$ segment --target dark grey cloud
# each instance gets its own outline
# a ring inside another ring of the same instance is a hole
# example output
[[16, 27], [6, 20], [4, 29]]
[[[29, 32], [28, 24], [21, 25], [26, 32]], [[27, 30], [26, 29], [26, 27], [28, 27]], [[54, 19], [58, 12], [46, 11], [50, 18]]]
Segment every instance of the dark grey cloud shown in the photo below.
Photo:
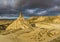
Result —
[[3, 8], [7, 9], [5, 8], [15, 9], [20, 9], [21, 7], [25, 7], [38, 8], [47, 8], [52, 7], [56, 5], [60, 6], [60, 0], [0, 0], [0, 9]]
[[27, 6], [33, 8], [37, 8], [35, 7], [40, 8], [47, 8], [52, 7], [56, 5], [59, 5], [60, 7], [60, 0], [28, 0], [28, 4], [26, 1]]
[[53, 7], [45, 10], [45, 9], [36, 8], [34, 9], [27, 9], [25, 10], [23, 15], [26, 16], [51, 16], [55, 15], [53, 16], [60, 15], [60, 7], [56, 6]]
[[6, 9], [10, 8], [11, 10], [11, 8], [16, 9], [20, 7], [20, 0], [0, 0], [0, 9], [4, 8], [3, 9], [5, 8]]
[[41, 8], [45, 7], [44, 8], [53, 6], [54, 4], [53, 5], [53, 0], [32, 0], [30, 4], [29, 2], [29, 6], [32, 7], [43, 7]]
[[[23, 10], [25, 9], [24, 7], [29, 8], [30, 7], [31, 9], [27, 9], [27, 10], [23, 11], [23, 14], [24, 16], [34, 16], [35, 15], [36, 16], [36, 15], [52, 15], [52, 14], [55, 15], [56, 12], [56, 15], [57, 15], [57, 13], [60, 13], [60, 0], [0, 0], [0, 16], [1, 16], [3, 17], [6, 16], [6, 17], [11, 17], [12, 16], [12, 17], [17, 17], [19, 14], [20, 12], [20, 8], [23, 7]], [[44, 10], [44, 7], [46, 10]], [[43, 9], [42, 9], [43, 8]], [[47, 9], [46, 8], [47, 8]], [[53, 11], [53, 12], [52, 12]]]
[[14, 14], [19, 12], [21, 6], [22, 6], [20, 2], [22, 1], [20, 0], [0, 0], [0, 14]]

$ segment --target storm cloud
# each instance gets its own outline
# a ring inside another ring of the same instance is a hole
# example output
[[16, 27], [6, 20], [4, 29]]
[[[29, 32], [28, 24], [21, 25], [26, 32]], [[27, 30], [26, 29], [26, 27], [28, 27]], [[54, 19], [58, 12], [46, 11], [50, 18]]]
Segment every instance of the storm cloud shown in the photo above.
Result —
[[0, 9], [3, 8], [8, 8], [12, 9], [10, 8], [17, 9], [18, 9], [22, 7], [26, 7], [37, 8], [47, 8], [52, 7], [58, 5], [56, 6], [60, 6], [60, 0], [0, 0]]
[[[21, 7], [22, 8], [24, 9], [22, 11], [24, 16], [33, 16], [46, 15], [53, 15], [57, 14], [56, 15], [60, 13], [60, 0], [0, 0], [0, 16], [2, 17], [6, 17], [4, 16], [8, 17], [12, 17], [10, 16], [15, 17], [17, 17], [19, 15]], [[26, 10], [26, 8], [27, 8], [27, 9]], [[25, 10], [25, 11], [24, 12], [24, 10]], [[56, 12], [57, 13], [55, 13], [55, 12]]]
[[7, 8], [5, 7], [9, 8], [8, 7], [16, 9], [23, 7], [27, 7], [36, 8], [47, 8], [55, 6], [55, 5], [60, 6], [60, 0], [0, 0], [0, 8]]
[[[56, 5], [60, 6], [60, 0], [28, 0], [28, 1], [26, 0], [27, 1], [26, 3], [28, 7], [31, 7], [31, 8], [49, 8], [49, 7], [52, 7]], [[28, 2], [28, 3], [27, 3]]]

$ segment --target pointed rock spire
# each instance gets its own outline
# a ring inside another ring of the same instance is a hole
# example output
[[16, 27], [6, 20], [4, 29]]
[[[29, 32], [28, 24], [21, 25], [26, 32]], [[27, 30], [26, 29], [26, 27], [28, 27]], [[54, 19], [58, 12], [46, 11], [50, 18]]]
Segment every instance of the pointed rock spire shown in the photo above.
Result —
[[20, 17], [19, 15], [20, 18], [23, 17], [22, 12], [20, 12]]
[[24, 15], [23, 17], [22, 12], [20, 12], [20, 16], [17, 18], [21, 20], [21, 19], [24, 20]]
[[[28, 22], [25, 20], [21, 12], [20, 12], [20, 16], [12, 23], [7, 28], [6, 30], [13, 31], [14, 30], [20, 29], [21, 27], [22, 29], [29, 28], [29, 26], [27, 26], [28, 25]], [[26, 25], [27, 24], [27, 25]]]

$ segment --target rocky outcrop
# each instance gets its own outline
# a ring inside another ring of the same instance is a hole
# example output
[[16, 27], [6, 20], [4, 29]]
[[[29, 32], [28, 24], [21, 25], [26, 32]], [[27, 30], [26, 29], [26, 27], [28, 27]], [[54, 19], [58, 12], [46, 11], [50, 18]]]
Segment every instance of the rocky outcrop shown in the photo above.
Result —
[[[8, 26], [5, 31], [2, 33], [3, 36], [6, 36], [4, 38], [10, 41], [11, 40], [11, 42], [13, 41], [13, 42], [49, 42], [57, 38], [60, 37], [60, 19], [59, 16], [38, 16], [38, 17], [32, 17], [28, 19], [24, 19], [24, 17], [21, 15], [19, 16], [19, 18], [16, 19], [13, 23]], [[3, 40], [5, 40], [3, 39]], [[8, 38], [8, 39], [7, 39]], [[10, 40], [9, 39], [10, 39]]]

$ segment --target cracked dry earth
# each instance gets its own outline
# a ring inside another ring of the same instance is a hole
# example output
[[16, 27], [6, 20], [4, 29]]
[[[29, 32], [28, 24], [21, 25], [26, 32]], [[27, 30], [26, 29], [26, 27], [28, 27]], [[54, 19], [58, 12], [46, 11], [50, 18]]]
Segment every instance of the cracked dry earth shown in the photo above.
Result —
[[[34, 17], [35, 19], [32, 20], [33, 19], [25, 20], [23, 17], [20, 16], [17, 20], [16, 20], [11, 24], [6, 29], [5, 31], [1, 33], [1, 35], [0, 35], [0, 42], [60, 42], [59, 40], [60, 39], [60, 24], [59, 21], [57, 21], [55, 20], [56, 17], [55, 18], [53, 17], [55, 21], [54, 23], [51, 23], [51, 21], [49, 20], [49, 18], [47, 17], [45, 18], [45, 17], [42, 17], [42, 21], [40, 21], [41, 20], [41, 17], [38, 19], [38, 16], [37, 19]], [[47, 18], [47, 22], [45, 22]], [[48, 22], [48, 19], [50, 22]], [[33, 21], [33, 20], [35, 20]], [[52, 21], [54, 21], [52, 20]], [[59, 18], [60, 19], [60, 18]], [[38, 20], [37, 19], [38, 19]], [[44, 19], [45, 19], [45, 20]], [[43, 21], [43, 22], [42, 22]]]

